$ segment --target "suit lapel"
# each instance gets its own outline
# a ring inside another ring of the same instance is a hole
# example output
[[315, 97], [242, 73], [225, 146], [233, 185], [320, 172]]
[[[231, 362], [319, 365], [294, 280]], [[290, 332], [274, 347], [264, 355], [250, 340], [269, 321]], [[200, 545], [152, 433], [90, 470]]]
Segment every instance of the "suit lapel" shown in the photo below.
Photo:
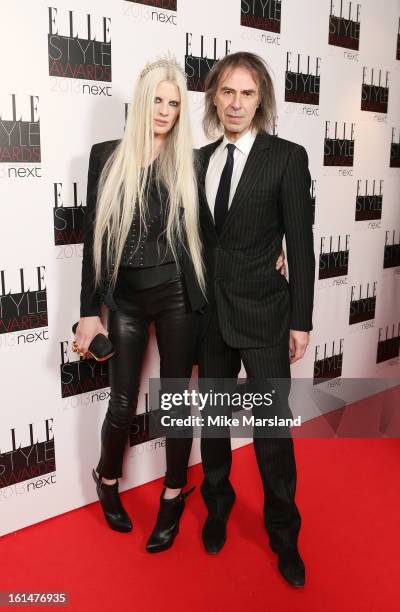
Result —
[[[248, 198], [248, 194], [257, 182], [257, 177], [262, 169], [268, 157], [270, 148], [273, 140], [270, 134], [262, 132], [257, 135], [249, 154], [237, 187], [219, 238], [221, 239], [229, 228], [236, 213]], [[200, 161], [198, 177], [198, 183], [204, 206], [203, 206], [207, 222], [216, 239], [218, 238], [215, 228], [214, 220], [209, 206], [207, 200], [205, 188], [205, 179], [211, 156], [222, 141], [223, 136], [216, 141], [204, 147], [199, 151], [200, 155]]]
[[219, 145], [220, 145], [223, 139], [223, 135], [219, 139], [207, 145], [200, 149], [201, 159], [203, 169], [204, 177], [205, 178], [211, 156]]
[[199, 189], [202, 196], [204, 213], [211, 231], [217, 240], [217, 236], [214, 221], [207, 199], [205, 187], [205, 179], [211, 156], [222, 141], [223, 137], [221, 136], [218, 140], [206, 146], [199, 150], [200, 158], [198, 181]]
[[257, 177], [264, 166], [269, 154], [269, 150], [272, 143], [272, 138], [268, 133], [262, 132], [257, 135], [249, 154], [230, 206], [220, 236], [221, 239], [229, 229], [232, 220], [239, 209], [248, 199], [249, 193], [257, 182]]

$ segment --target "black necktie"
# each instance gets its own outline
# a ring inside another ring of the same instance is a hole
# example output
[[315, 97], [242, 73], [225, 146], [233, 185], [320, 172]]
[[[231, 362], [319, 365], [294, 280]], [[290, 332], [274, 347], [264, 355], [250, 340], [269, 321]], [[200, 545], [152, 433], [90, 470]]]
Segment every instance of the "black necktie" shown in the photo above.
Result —
[[227, 144], [228, 154], [225, 166], [222, 172], [215, 200], [214, 217], [216, 230], [218, 235], [220, 234], [228, 212], [229, 197], [234, 161], [234, 157], [233, 157], [235, 148], [236, 148], [234, 144]]

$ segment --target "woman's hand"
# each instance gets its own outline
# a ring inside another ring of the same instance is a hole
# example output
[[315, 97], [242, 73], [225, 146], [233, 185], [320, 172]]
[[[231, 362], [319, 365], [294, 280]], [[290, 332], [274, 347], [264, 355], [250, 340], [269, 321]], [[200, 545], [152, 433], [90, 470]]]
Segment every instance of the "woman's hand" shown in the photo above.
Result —
[[276, 270], [278, 271], [287, 278], [287, 272], [285, 258], [285, 253], [283, 249], [283, 247], [281, 253], [279, 256], [276, 262]]
[[90, 344], [95, 336], [99, 333], [105, 334], [108, 337], [108, 332], [102, 324], [100, 316], [91, 316], [87, 317], [81, 317], [77, 327], [72, 350], [79, 353], [83, 357], [88, 350]]

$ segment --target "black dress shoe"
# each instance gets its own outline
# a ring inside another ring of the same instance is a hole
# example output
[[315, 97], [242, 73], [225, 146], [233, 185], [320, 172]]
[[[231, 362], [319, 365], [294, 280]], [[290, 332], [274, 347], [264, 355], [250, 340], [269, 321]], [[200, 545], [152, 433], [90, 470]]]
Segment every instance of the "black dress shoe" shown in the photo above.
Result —
[[146, 544], [146, 550], [151, 553], [160, 552], [169, 549], [172, 545], [176, 536], [179, 532], [179, 522], [185, 506], [185, 498], [195, 489], [194, 485], [191, 489], [184, 493], [182, 493], [171, 499], [165, 499], [164, 496], [165, 489], [161, 492], [159, 509], [155, 526]]
[[100, 503], [102, 507], [106, 521], [111, 529], [121, 532], [128, 532], [132, 530], [132, 524], [130, 519], [121, 502], [118, 491], [118, 478], [115, 483], [110, 485], [102, 482], [101, 476], [97, 476], [94, 468], [92, 471], [92, 475], [96, 483], [96, 488]]
[[279, 555], [278, 568], [281, 574], [290, 585], [294, 587], [303, 587], [305, 583], [305, 568], [304, 563], [300, 556], [299, 552], [296, 550]]
[[219, 517], [209, 515], [207, 518], [202, 530], [202, 541], [207, 552], [211, 554], [215, 554], [219, 552], [225, 544], [226, 538], [226, 524], [227, 520], [222, 519]]

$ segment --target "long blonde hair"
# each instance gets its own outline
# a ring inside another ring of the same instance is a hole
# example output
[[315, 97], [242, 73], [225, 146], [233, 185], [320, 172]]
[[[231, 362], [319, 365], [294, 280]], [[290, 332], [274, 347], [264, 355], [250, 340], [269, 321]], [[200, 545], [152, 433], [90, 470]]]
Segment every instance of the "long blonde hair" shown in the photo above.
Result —
[[[146, 186], [149, 176], [149, 161], [154, 158], [154, 134], [153, 125], [155, 92], [160, 81], [170, 81], [178, 87], [180, 94], [180, 114], [164, 142], [155, 165], [157, 185], [162, 180], [169, 195], [169, 204], [166, 222], [166, 240], [176, 259], [178, 245], [184, 247], [191, 258], [200, 288], [205, 294], [204, 268], [202, 258], [202, 247], [199, 235], [197, 186], [194, 168], [193, 148], [189, 120], [186, 81], [184, 75], [174, 62], [163, 61], [161, 67], [156, 63], [137, 79], [134, 90], [133, 101], [128, 112], [124, 136], [104, 165], [99, 181], [93, 244], [93, 255], [96, 285], [100, 285], [102, 273], [102, 248], [106, 238], [107, 266], [114, 265], [110, 282], [115, 285], [124, 245], [130, 229], [136, 205], [139, 213], [140, 233], [146, 230]], [[179, 207], [184, 207], [184, 215], [180, 218]], [[187, 240], [187, 249], [184, 243], [184, 234]]]

